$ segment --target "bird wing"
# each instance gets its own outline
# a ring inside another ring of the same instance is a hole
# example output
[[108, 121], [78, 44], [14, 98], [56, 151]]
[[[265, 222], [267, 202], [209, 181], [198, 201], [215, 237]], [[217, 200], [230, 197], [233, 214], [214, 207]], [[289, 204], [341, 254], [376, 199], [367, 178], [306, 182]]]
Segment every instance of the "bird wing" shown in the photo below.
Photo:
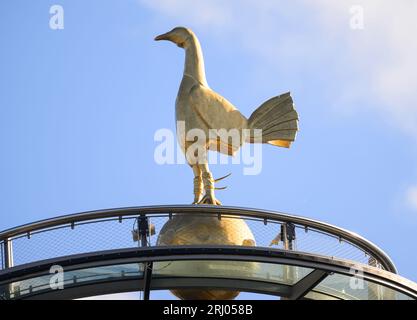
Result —
[[247, 127], [247, 120], [239, 111], [239, 110], [223, 97], [212, 90], [199, 84], [197, 84], [191, 88], [189, 96], [189, 103], [191, 108], [197, 113], [200, 118], [206, 125], [208, 129], [224, 129], [229, 130], [234, 128], [240, 130]]
[[[209, 129], [223, 130], [223, 132], [219, 130], [215, 139], [212, 135], [210, 138], [208, 147], [210, 150], [217, 151], [224, 154], [233, 155], [239, 149], [243, 142], [242, 129], [246, 129], [248, 127], [247, 120], [232, 104], [220, 95], [208, 88], [197, 83], [190, 91], [189, 102], [191, 108], [205, 125]], [[232, 129], [235, 129], [239, 131], [233, 131]]]

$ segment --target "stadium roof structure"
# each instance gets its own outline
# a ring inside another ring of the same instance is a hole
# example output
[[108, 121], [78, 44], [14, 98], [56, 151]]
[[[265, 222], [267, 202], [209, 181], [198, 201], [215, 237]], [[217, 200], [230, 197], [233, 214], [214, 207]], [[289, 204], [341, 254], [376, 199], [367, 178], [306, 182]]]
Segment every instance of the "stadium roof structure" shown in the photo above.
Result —
[[[57, 217], [28, 224], [0, 232], [0, 299], [73, 299], [108, 294], [137, 291], [143, 292], [144, 299], [149, 299], [151, 290], [216, 290], [250, 292], [270, 295], [271, 299], [354, 300], [405, 300], [417, 298], [417, 284], [398, 275], [394, 264], [387, 254], [374, 244], [357, 234], [329, 224], [303, 217], [264, 210], [222, 206], [200, 205], [171, 205], [136, 207], [93, 211]], [[178, 217], [198, 219], [217, 219], [223, 221], [244, 220], [253, 233], [256, 243], [250, 245], [208, 244], [190, 244], [160, 245], [157, 238], [163, 226], [169, 221]]]

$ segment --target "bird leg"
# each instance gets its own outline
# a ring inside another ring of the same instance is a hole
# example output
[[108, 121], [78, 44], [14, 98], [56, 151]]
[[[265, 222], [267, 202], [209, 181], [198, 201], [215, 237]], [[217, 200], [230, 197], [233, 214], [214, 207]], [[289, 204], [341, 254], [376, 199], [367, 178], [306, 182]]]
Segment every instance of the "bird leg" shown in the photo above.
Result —
[[202, 200], [203, 194], [203, 181], [201, 173], [201, 171], [198, 165], [193, 165], [192, 167], [194, 174], [194, 199], [193, 204], [197, 204]]
[[204, 204], [221, 205], [221, 201], [217, 200], [214, 194], [214, 188], [215, 190], [214, 183], [215, 181], [211, 173], [208, 168], [207, 164], [203, 165], [199, 165], [202, 172], [202, 178], [205, 191], [205, 194], [203, 198], [199, 203]]

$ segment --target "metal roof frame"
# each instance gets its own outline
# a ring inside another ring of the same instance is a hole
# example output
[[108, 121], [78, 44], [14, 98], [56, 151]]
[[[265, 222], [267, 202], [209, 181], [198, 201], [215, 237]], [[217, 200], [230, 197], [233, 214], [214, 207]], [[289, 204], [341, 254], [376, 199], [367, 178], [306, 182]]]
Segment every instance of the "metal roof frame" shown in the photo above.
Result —
[[[5, 284], [47, 274], [51, 265], [60, 264], [67, 271], [98, 266], [143, 262], [193, 260], [215, 260], [252, 261], [273, 263], [311, 268], [315, 270], [292, 286], [279, 285], [263, 281], [236, 279], [197, 278], [174, 277], [172, 281], [168, 279], [152, 278], [148, 290], [165, 289], [171, 289], [175, 287], [188, 288], [201, 288], [201, 287], [238, 289], [244, 291], [272, 294], [283, 296], [293, 299], [301, 299], [330, 273], [336, 273], [354, 276], [351, 270], [356, 267], [361, 269], [363, 279], [378, 283], [417, 299], [417, 285], [412, 282], [392, 273], [376, 268], [363, 265], [358, 265], [350, 261], [336, 259], [304, 253], [275, 249], [252, 247], [220, 246], [177, 246], [173, 247], [145, 247], [103, 251], [85, 254], [74, 255], [36, 262], [0, 271], [0, 284]], [[73, 291], [57, 290], [37, 293], [27, 296], [27, 298], [38, 298], [55, 296], [55, 298], [66, 297], [77, 297], [87, 292], [91, 295], [94, 291], [94, 286], [97, 285], [97, 294], [101, 293], [106, 288], [108, 294], [111, 287], [118, 292], [130, 291], [132, 287], [131, 281], [135, 281], [131, 279], [116, 284], [116, 280], [110, 287], [103, 283], [98, 282], [89, 286], [82, 284], [69, 287]]]

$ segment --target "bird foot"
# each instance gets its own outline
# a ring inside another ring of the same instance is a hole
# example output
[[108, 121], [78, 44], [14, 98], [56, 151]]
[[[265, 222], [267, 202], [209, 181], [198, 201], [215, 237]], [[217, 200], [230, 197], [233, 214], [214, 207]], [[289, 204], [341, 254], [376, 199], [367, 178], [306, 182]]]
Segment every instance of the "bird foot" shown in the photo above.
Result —
[[206, 195], [203, 198], [198, 204], [202, 204], [217, 205], [222, 205], [220, 201], [215, 198], [214, 196]]
[[192, 203], [192, 205], [196, 205], [201, 203], [202, 199], [201, 200], [195, 199]]

